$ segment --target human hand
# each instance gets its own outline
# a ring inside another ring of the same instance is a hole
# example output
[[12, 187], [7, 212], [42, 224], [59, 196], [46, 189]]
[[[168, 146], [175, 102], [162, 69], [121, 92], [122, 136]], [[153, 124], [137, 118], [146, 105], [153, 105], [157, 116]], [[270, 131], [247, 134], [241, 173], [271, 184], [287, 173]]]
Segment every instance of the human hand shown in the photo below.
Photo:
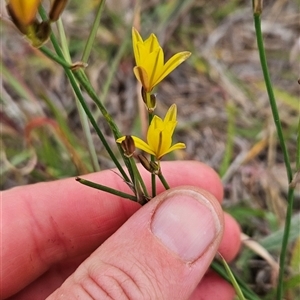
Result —
[[[11, 299], [55, 299], [200, 299], [232, 299], [234, 294], [232, 287], [215, 273], [206, 270], [218, 250], [228, 262], [232, 260], [239, 250], [240, 242], [238, 225], [229, 215], [223, 214], [218, 202], [222, 201], [223, 191], [221, 183], [216, 173], [207, 166], [197, 162], [179, 161], [161, 163], [164, 175], [172, 189], [164, 192], [162, 186], [158, 185], [158, 190], [161, 194], [142, 207], [138, 203], [123, 199], [79, 184], [73, 178], [15, 188], [2, 193], [2, 254], [1, 300], [12, 295]], [[124, 191], [129, 192], [121, 177], [108, 170], [84, 176], [84, 178]], [[141, 170], [144, 178], [149, 178], [149, 174]], [[173, 188], [184, 185], [186, 187]], [[151, 181], [145, 183], [149, 186]]]

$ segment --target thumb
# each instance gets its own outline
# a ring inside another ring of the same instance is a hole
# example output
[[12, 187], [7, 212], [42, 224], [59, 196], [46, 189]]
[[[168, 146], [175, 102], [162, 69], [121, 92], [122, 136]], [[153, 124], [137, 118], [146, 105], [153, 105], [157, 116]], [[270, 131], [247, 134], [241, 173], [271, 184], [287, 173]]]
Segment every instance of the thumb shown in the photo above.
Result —
[[168, 190], [157, 196], [139, 210], [114, 234], [107, 240], [87, 259], [79, 267], [65, 282], [62, 286], [47, 299], [187, 299], [191, 294], [205, 273], [216, 253], [223, 234], [223, 213], [217, 200], [210, 193], [195, 187], [181, 187]]

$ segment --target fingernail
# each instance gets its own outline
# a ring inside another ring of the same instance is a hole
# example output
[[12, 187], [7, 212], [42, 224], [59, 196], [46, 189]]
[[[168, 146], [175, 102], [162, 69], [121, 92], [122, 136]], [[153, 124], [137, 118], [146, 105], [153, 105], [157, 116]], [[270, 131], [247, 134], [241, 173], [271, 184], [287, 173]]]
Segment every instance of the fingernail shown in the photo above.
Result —
[[187, 262], [192, 262], [198, 259], [215, 239], [221, 228], [221, 223], [215, 209], [209, 200], [202, 194], [193, 190], [188, 189], [184, 190], [173, 190], [162, 203], [157, 208], [152, 218], [151, 229], [154, 235], [170, 250], [179, 256], [183, 260]]

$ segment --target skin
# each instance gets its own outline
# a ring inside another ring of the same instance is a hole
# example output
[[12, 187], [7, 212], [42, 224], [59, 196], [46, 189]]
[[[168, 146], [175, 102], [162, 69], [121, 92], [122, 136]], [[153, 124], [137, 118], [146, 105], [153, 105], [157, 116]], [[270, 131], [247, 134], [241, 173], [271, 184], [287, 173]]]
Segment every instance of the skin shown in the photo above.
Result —
[[[140, 274], [143, 278], [142, 282], [136, 282], [128, 287], [133, 299], [173, 299], [180, 294], [180, 299], [233, 299], [234, 293], [233, 288], [215, 273], [206, 269], [218, 250], [228, 262], [235, 258], [240, 248], [240, 228], [231, 216], [222, 213], [219, 204], [223, 197], [223, 188], [218, 175], [209, 167], [201, 163], [192, 161], [162, 162], [163, 173], [171, 188], [186, 185], [185, 189], [194, 189], [205, 194], [215, 208], [222, 227], [219, 235], [202, 257], [193, 264], [193, 268], [154, 242], [152, 234], [145, 234], [142, 224], [148, 213], [156, 207], [167, 192], [162, 193], [165, 189], [158, 183], [157, 190], [160, 195], [141, 208], [139, 204], [80, 184], [73, 178], [15, 188], [2, 192], [2, 253], [1, 299], [44, 299], [52, 293], [49, 299], [93, 299], [93, 291], [97, 295], [104, 290], [98, 274], [107, 274], [112, 278], [118, 274], [111, 270], [122, 270], [135, 282], [133, 274]], [[119, 176], [110, 170], [83, 176], [85, 178], [130, 193], [129, 189]], [[146, 170], [141, 169], [141, 174], [145, 179], [146, 185], [150, 188], [150, 177]], [[172, 281], [181, 283], [170, 290], [168, 286]], [[62, 297], [63, 293], [67, 294], [70, 290], [77, 295]], [[118, 285], [118, 280], [112, 281]], [[124, 291], [120, 289], [121, 296]]]

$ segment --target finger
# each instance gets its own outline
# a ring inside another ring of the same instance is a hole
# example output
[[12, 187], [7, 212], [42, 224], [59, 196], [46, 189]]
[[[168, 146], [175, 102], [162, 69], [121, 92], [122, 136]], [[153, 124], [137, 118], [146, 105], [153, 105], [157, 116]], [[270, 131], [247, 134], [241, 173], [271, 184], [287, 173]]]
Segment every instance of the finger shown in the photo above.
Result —
[[[3, 228], [2, 232], [3, 248], [2, 254], [5, 258], [2, 268], [6, 275], [2, 279], [3, 297], [7, 297], [20, 290], [46, 271], [53, 265], [66, 259], [92, 252], [97, 247], [122, 225], [140, 207], [137, 203], [81, 185], [73, 179], [66, 179], [48, 183], [42, 183], [13, 189], [3, 193], [2, 201], [3, 217], [2, 224]], [[195, 162], [167, 162], [162, 164], [163, 172], [170, 186], [193, 185], [206, 189], [220, 201], [222, 197], [222, 185], [216, 173], [210, 168], [203, 164]], [[120, 177], [110, 170], [88, 175], [85, 178], [120, 190], [130, 192]], [[141, 169], [147, 185], [150, 186], [150, 175]], [[158, 192], [163, 191], [162, 185], [158, 183]]]
[[[19, 292], [10, 297], [4, 299], [10, 300], [25, 300], [29, 299], [40, 300], [44, 300], [66, 280], [89, 255], [85, 255], [77, 258], [69, 259], [63, 261], [65, 262], [58, 263], [54, 265], [46, 272], [40, 276], [30, 284], [23, 289]], [[3, 299], [1, 296], [0, 299]]]
[[238, 224], [234, 218], [228, 214], [226, 212], [224, 215], [224, 234], [220, 245], [218, 250], [227, 262], [229, 262], [233, 260], [239, 252], [241, 244], [240, 234], [241, 234], [240, 228]]
[[191, 294], [205, 273], [216, 253], [223, 234], [223, 212], [217, 200], [207, 192], [198, 188], [180, 187], [162, 193], [151, 201], [137, 212], [112, 236], [89, 257], [66, 281], [60, 288], [47, 299], [56, 299], [60, 297], [64, 299], [72, 299], [76, 296], [81, 299], [148, 299], [187, 299]]

